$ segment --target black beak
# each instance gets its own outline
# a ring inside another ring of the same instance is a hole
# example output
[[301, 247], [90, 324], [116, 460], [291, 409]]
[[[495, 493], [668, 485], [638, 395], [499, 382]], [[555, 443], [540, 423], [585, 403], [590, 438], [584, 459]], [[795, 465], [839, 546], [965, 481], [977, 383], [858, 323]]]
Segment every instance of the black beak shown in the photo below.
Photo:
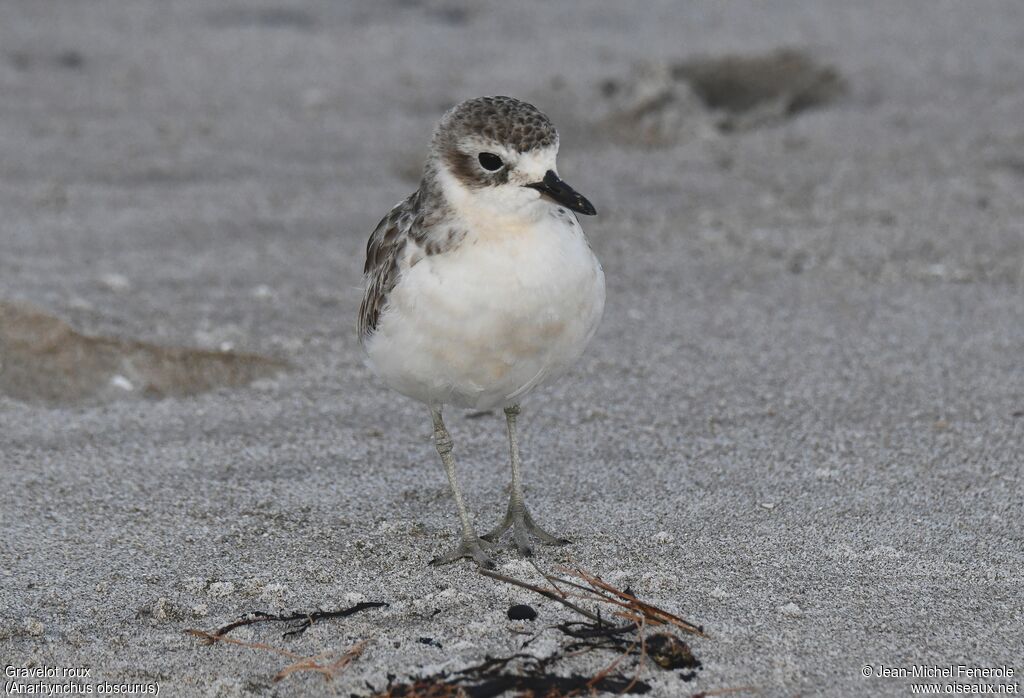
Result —
[[588, 200], [559, 178], [554, 171], [548, 170], [542, 182], [527, 184], [523, 186], [535, 189], [559, 203], [574, 211], [586, 215], [596, 215], [596, 210]]

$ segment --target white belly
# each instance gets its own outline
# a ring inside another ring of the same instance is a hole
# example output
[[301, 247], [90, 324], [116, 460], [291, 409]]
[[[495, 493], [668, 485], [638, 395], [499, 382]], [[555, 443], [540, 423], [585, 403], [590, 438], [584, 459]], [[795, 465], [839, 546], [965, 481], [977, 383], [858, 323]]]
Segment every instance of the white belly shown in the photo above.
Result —
[[562, 374], [578, 359], [596, 330], [603, 311], [605, 292], [603, 272], [579, 228], [556, 216], [547, 216], [537, 225], [490, 235], [469, 235], [456, 250], [424, 258], [402, 274], [376, 331], [365, 344], [371, 366], [393, 389], [425, 403], [448, 403], [481, 409], [512, 404], [542, 382]]

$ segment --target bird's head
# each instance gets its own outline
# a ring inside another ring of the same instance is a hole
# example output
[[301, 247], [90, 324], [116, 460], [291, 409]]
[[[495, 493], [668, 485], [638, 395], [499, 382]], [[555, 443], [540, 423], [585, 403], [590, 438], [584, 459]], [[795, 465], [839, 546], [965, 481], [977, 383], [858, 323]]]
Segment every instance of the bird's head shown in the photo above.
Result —
[[436, 176], [447, 202], [460, 212], [528, 219], [541, 215], [552, 202], [588, 216], [597, 213], [589, 201], [560, 179], [557, 173], [558, 134], [549, 118], [532, 105], [509, 97], [482, 97], [462, 102], [446, 113], [434, 133], [427, 169]]

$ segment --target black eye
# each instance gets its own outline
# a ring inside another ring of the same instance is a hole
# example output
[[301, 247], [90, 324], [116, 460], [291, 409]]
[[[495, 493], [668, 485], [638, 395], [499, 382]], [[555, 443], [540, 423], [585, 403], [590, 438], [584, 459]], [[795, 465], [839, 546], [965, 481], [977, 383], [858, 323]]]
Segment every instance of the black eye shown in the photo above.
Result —
[[501, 158], [497, 155], [488, 152], [484, 152], [479, 154], [478, 158], [481, 165], [487, 170], [492, 171], [496, 171], [502, 168], [504, 164]]

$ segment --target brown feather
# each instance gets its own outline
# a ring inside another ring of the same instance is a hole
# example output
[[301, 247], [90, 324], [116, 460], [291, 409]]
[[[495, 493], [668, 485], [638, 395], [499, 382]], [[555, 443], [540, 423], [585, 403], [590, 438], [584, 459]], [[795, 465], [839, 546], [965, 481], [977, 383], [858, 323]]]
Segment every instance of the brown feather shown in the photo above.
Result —
[[399, 274], [399, 259], [407, 243], [417, 206], [420, 192], [416, 192], [390, 211], [379, 223], [368, 239], [364, 269], [366, 280], [366, 286], [359, 312], [358, 327], [360, 339], [364, 339], [376, 329], [380, 316], [389, 294], [397, 282]]

